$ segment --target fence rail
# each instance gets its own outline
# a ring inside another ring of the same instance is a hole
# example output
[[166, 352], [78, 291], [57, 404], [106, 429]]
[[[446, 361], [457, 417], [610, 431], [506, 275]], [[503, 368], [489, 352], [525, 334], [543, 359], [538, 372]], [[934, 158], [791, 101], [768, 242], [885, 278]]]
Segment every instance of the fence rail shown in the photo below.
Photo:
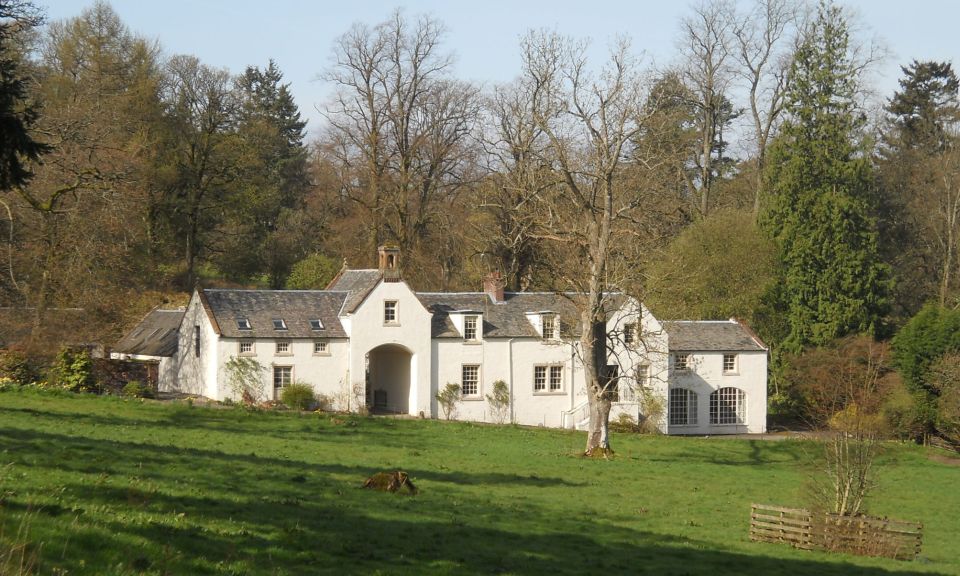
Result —
[[767, 505], [751, 504], [750, 538], [755, 541], [788, 543], [797, 548], [836, 551], [871, 556], [879, 556], [907, 560], [911, 560], [919, 554], [922, 544], [922, 524], [891, 519], [865, 516], [847, 517], [828, 514], [816, 517], [807, 510]]

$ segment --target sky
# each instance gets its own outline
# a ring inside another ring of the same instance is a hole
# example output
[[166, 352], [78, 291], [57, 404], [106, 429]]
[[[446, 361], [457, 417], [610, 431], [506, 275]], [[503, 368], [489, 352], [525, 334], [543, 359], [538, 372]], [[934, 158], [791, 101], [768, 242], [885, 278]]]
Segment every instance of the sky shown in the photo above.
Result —
[[[675, 58], [681, 18], [691, 13], [694, 2], [663, 0], [576, 0], [485, 0], [481, 2], [457, 0], [408, 0], [404, 2], [376, 0], [296, 1], [202, 0], [114, 0], [110, 3], [126, 25], [136, 34], [159, 41], [166, 54], [193, 54], [206, 64], [240, 74], [249, 64], [264, 67], [271, 58], [276, 61], [313, 135], [322, 123], [320, 111], [330, 96], [330, 87], [319, 77], [330, 65], [333, 42], [356, 22], [374, 24], [383, 20], [398, 6], [409, 16], [428, 14], [444, 23], [447, 33], [444, 46], [455, 54], [455, 76], [487, 86], [512, 80], [520, 71], [519, 39], [527, 30], [545, 28], [578, 38], [590, 38], [599, 58], [608, 40], [618, 35], [630, 35], [635, 50], [651, 65], [668, 66]], [[913, 60], [947, 60], [960, 69], [960, 0], [851, 0], [840, 3], [851, 8], [860, 24], [862, 40], [878, 39], [890, 54], [876, 69], [871, 80], [880, 97], [889, 97], [897, 87], [901, 66]], [[49, 21], [78, 16], [93, 0], [36, 0], [46, 9]]]

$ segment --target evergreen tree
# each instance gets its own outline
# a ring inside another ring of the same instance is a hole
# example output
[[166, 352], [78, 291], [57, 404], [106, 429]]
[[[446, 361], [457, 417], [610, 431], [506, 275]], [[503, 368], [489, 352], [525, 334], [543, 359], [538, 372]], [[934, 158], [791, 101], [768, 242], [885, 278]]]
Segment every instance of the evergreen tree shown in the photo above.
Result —
[[960, 102], [957, 97], [960, 83], [949, 62], [920, 61], [914, 60], [909, 66], [901, 67], [904, 76], [899, 82], [900, 90], [893, 95], [885, 109], [889, 114], [890, 129], [883, 134], [885, 143], [892, 151], [903, 151], [917, 149], [931, 152], [943, 150], [951, 140], [949, 128], [960, 121]]
[[50, 149], [46, 144], [36, 141], [29, 132], [39, 115], [37, 103], [31, 100], [29, 81], [24, 69], [23, 60], [22, 40], [26, 31], [40, 25], [43, 20], [41, 13], [31, 2], [22, 0], [0, 0], [0, 190], [7, 190], [15, 186], [23, 185], [31, 176], [27, 163], [36, 160]]
[[848, 27], [839, 7], [823, 3], [805, 41], [797, 49], [792, 70], [792, 85], [787, 95], [786, 118], [779, 139], [774, 143], [768, 168], [770, 197], [765, 216], [765, 226], [776, 242], [783, 270], [782, 304], [790, 331], [783, 344], [787, 350], [797, 350], [807, 345], [821, 345], [845, 334], [876, 331], [887, 307], [888, 269], [879, 259], [869, 158], [865, 151], [862, 129], [865, 121], [856, 104], [860, 69], [850, 56]]

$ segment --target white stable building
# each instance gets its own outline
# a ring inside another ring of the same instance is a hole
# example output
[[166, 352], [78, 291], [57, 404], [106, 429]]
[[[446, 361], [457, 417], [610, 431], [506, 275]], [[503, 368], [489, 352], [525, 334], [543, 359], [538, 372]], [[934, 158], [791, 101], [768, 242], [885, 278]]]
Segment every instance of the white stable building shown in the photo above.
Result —
[[[234, 396], [225, 367], [232, 358], [252, 358], [263, 368], [264, 399], [278, 398], [281, 388], [296, 381], [308, 384], [342, 410], [370, 409], [379, 412], [441, 417], [436, 396], [449, 382], [461, 386], [462, 398], [455, 410], [457, 420], [495, 421], [488, 398], [496, 381], [503, 381], [511, 394], [507, 420], [518, 424], [573, 428], [585, 426], [588, 412], [583, 368], [577, 343], [581, 328], [574, 295], [504, 292], [497, 276], [488, 277], [483, 293], [426, 293], [413, 291], [400, 277], [396, 250], [381, 247], [379, 269], [343, 270], [325, 291], [197, 289], [183, 314], [174, 358], [175, 375], [161, 380], [161, 390], [196, 394], [220, 401]], [[625, 413], [636, 419], [645, 417], [638, 392], [642, 387], [662, 399], [668, 410], [659, 424], [664, 432], [674, 434], [760, 433], [766, 430], [767, 347], [744, 325], [733, 320], [661, 322], [635, 300], [615, 293], [608, 298], [608, 377], [616, 379], [612, 420]]]

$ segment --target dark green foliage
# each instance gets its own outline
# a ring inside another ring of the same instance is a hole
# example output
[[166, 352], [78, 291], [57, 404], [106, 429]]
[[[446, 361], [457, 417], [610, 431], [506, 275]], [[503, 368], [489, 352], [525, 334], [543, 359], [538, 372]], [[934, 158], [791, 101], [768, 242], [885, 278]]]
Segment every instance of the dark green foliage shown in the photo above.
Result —
[[913, 395], [916, 403], [915, 418], [928, 431], [932, 431], [936, 421], [936, 403], [939, 392], [934, 384], [929, 380], [930, 370], [945, 354], [960, 351], [960, 310], [948, 309], [932, 304], [926, 306], [897, 333], [892, 342], [895, 365], [901, 374], [908, 389]]
[[293, 265], [285, 284], [285, 289], [325, 289], [341, 269], [341, 263], [321, 253], [314, 253]]
[[960, 103], [958, 99], [959, 82], [950, 62], [922, 61], [913, 60], [909, 65], [901, 68], [904, 75], [899, 81], [900, 89], [890, 100], [885, 109], [889, 115], [890, 129], [884, 133], [884, 143], [896, 150], [923, 149], [929, 151], [941, 150], [947, 146], [951, 138], [947, 128], [960, 120]]
[[309, 410], [316, 402], [316, 396], [312, 386], [304, 383], [295, 382], [281, 389], [281, 393], [280, 398], [282, 403], [288, 407], [295, 410]]
[[32, 2], [23, 0], [0, 0], [0, 191], [25, 184], [32, 175], [28, 165], [30, 161], [36, 161], [51, 148], [45, 144], [37, 141], [30, 132], [39, 115], [39, 105], [31, 98], [30, 83], [24, 60], [22, 41], [30, 29], [40, 25], [43, 20], [42, 14]]
[[153, 398], [154, 396], [153, 391], [151, 387], [139, 381], [130, 381], [122, 388], [122, 395], [127, 397], [142, 398]]
[[64, 347], [60, 350], [48, 374], [49, 383], [55, 387], [74, 392], [89, 392], [98, 391], [96, 382], [93, 373], [93, 363], [87, 350]]
[[859, 73], [849, 54], [848, 27], [838, 7], [823, 5], [806, 41], [797, 50], [792, 70], [792, 84], [787, 96], [787, 118], [770, 154], [767, 175], [770, 198], [764, 216], [764, 226], [774, 238], [782, 265], [783, 294], [780, 304], [790, 328], [783, 345], [794, 352], [808, 345], [821, 345], [851, 333], [877, 334], [888, 305], [889, 270], [879, 259], [871, 169], [864, 142], [864, 118], [856, 105]]

